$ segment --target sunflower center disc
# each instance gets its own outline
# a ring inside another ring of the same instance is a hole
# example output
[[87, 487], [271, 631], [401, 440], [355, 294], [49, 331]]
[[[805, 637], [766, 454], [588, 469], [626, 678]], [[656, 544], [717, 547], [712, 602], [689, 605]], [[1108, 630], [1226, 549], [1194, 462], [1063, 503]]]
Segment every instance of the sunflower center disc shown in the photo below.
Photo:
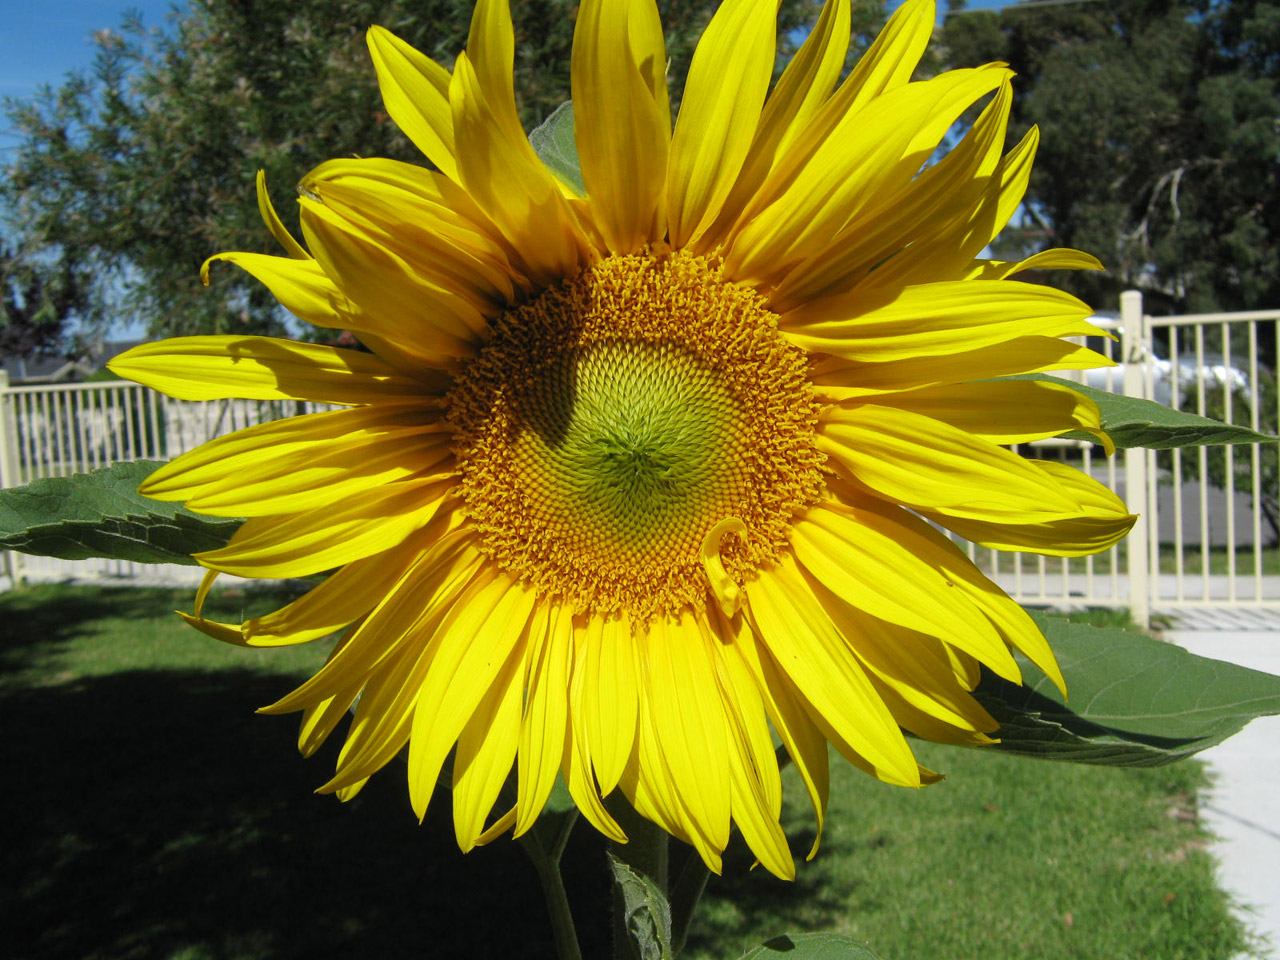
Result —
[[803, 354], [779, 335], [775, 317], [756, 294], [721, 279], [717, 263], [686, 255], [610, 257], [499, 319], [490, 342], [463, 372], [449, 397], [466, 508], [487, 555], [504, 570], [582, 612], [624, 614], [638, 622], [698, 600], [705, 594], [700, 552], [705, 535], [720, 521], [733, 516], [745, 522], [747, 533], [725, 537], [722, 554], [727, 568], [741, 583], [782, 549], [791, 517], [819, 497], [821, 457], [814, 445], [814, 405]]

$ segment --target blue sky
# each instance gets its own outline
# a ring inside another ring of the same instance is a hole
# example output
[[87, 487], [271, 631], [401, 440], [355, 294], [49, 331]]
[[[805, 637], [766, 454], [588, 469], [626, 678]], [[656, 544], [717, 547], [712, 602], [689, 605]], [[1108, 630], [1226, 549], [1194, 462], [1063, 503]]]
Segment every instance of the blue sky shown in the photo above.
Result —
[[[170, 0], [20, 0], [0, 0], [0, 80], [0, 97], [30, 97], [43, 82], [57, 87], [68, 72], [90, 67], [94, 54], [91, 36], [97, 30], [118, 27], [129, 8], [141, 12], [145, 24], [160, 26], [171, 8]], [[0, 132], [0, 149], [13, 143], [13, 137]]]

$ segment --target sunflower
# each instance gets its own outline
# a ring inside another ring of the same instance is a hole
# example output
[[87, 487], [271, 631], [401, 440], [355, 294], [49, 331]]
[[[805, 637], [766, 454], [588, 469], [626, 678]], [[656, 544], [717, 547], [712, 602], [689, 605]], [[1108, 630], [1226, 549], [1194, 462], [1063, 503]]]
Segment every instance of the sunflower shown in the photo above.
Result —
[[[113, 371], [181, 399], [299, 399], [341, 408], [247, 428], [179, 457], [150, 476], [141, 491], [209, 515], [248, 518], [227, 545], [195, 556], [208, 572], [188, 622], [214, 637], [253, 648], [302, 643], [345, 629], [323, 668], [265, 712], [303, 711], [299, 748], [309, 756], [355, 706], [328, 791], [347, 799], [407, 745], [409, 798], [421, 819], [450, 757], [455, 832], [462, 849], [532, 827], [559, 776], [581, 811], [608, 838], [626, 839], [601, 798], [619, 792], [639, 814], [692, 845], [717, 872], [733, 826], [773, 874], [795, 875], [780, 821], [779, 742], [796, 766], [821, 827], [828, 794], [828, 743], [874, 778], [915, 788], [938, 777], [918, 764], [903, 733], [954, 744], [987, 744], [997, 725], [971, 695], [982, 667], [1017, 683], [1019, 652], [1061, 685], [1053, 655], [1034, 623], [939, 528], [989, 547], [1075, 557], [1116, 544], [1134, 520], [1114, 494], [1067, 466], [1021, 458], [1006, 447], [1079, 429], [1102, 435], [1098, 408], [1066, 387], [1005, 376], [1109, 363], [1064, 337], [1099, 333], [1078, 298], [1015, 278], [1024, 269], [1098, 268], [1090, 255], [1058, 248], [1015, 263], [977, 259], [1021, 202], [1038, 138], [1034, 129], [1005, 153], [1012, 71], [997, 63], [911, 82], [936, 16], [931, 0], [908, 0], [842, 83], [850, 35], [849, 0], [832, 0], [773, 88], [775, 4], [725, 0], [700, 38], [674, 127], [667, 94], [662, 26], [652, 0], [584, 0], [577, 15], [571, 69], [581, 189], [551, 171], [532, 149], [518, 118], [513, 88], [513, 30], [507, 0], [479, 0], [466, 48], [449, 71], [378, 26], [367, 36], [387, 111], [435, 169], [381, 159], [334, 159], [299, 185], [303, 244], [286, 230], [258, 180], [261, 214], [287, 255], [218, 254], [263, 282], [292, 314], [318, 327], [353, 331], [367, 351], [248, 336], [183, 337], [140, 346], [111, 362]], [[228, 625], [200, 615], [213, 576], [306, 577], [333, 570], [318, 586], [277, 612]], [[982, 107], [950, 151], [938, 149], [963, 114]], [[512, 802], [494, 810], [514, 768]]]

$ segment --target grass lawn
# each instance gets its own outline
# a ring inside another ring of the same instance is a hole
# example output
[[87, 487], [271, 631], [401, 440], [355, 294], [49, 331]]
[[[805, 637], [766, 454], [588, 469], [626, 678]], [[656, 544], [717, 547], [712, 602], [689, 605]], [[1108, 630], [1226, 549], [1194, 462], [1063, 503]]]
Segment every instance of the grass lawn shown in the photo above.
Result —
[[[507, 839], [464, 856], [454, 846], [447, 797], [438, 797], [421, 828], [410, 811], [401, 769], [394, 763], [349, 805], [311, 794], [333, 766], [336, 742], [307, 762], [296, 756], [293, 720], [253, 715], [320, 663], [321, 647], [257, 652], [225, 647], [185, 628], [168, 611], [190, 607], [190, 591], [41, 587], [0, 595], [0, 703], [5, 719], [0, 759], [10, 781], [0, 805], [8, 839], [0, 849], [4, 955], [27, 960], [279, 960], [286, 958], [550, 958], [552, 948], [533, 871]], [[788, 885], [750, 868], [750, 856], [731, 847], [724, 878], [713, 878], [689, 950], [695, 958], [733, 958], [762, 938], [793, 930], [837, 930], [867, 940], [888, 960], [1226, 959], [1242, 946], [1242, 934], [1214, 885], [1194, 807], [1203, 772], [1195, 762], [1157, 770], [1121, 770], [1053, 764], [922, 745], [921, 760], [950, 778], [921, 792], [889, 788], [834, 762], [832, 803], [822, 852]], [[608, 956], [607, 884], [598, 837], [580, 826], [569, 846], [567, 873], [588, 960]], [[268, 608], [280, 597], [254, 593], [216, 596], [210, 615], [226, 620]], [[796, 851], [808, 850], [813, 828], [793, 777], [785, 820]]]

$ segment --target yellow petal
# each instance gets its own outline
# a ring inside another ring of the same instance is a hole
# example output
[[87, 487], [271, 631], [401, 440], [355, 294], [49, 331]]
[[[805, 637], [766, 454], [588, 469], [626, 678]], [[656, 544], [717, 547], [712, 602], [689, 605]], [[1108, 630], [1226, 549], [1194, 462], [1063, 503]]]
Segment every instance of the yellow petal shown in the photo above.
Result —
[[933, 0], [908, 0], [894, 12], [877, 38], [836, 92], [823, 103], [809, 122], [797, 128], [789, 146], [780, 156], [752, 202], [741, 213], [737, 222], [745, 224], [779, 196], [830, 137], [834, 129], [852, 112], [859, 110], [877, 96], [902, 86], [908, 82], [927, 45], [935, 20]]
[[815, 714], [823, 717], [841, 741], [873, 764], [881, 778], [904, 785], [919, 786], [917, 764], [898, 726], [864, 672], [801, 577], [794, 560], [788, 558], [758, 576], [747, 588], [752, 619], [762, 640], [767, 645], [781, 669], [812, 706]]
[[364, 616], [378, 605], [389, 585], [394, 584], [426, 547], [425, 537], [413, 537], [391, 549], [348, 564], [298, 599], [271, 613], [248, 619], [241, 626], [245, 644], [251, 648], [304, 642], [326, 636]]
[[377, 553], [404, 539], [431, 520], [457, 482], [452, 476], [405, 480], [350, 495], [340, 506], [277, 518], [253, 518], [244, 523], [226, 546], [194, 555], [204, 566], [235, 575], [270, 578], [307, 576]]
[[[889, 692], [916, 711], [920, 711], [950, 727], [971, 731], [993, 732], [998, 725], [958, 681], [942, 642], [934, 638], [875, 618], [835, 595], [810, 574], [802, 570], [806, 584], [820, 603], [823, 610], [850, 649], [867, 671], [878, 693], [883, 696]], [[909, 724], [903, 724], [894, 703], [888, 703], [891, 713], [899, 723], [910, 728]]]
[[870, 398], [918, 388], [1027, 373], [1057, 370], [1075, 370], [1114, 366], [1115, 362], [1099, 353], [1060, 339], [1034, 336], [1015, 338], [1007, 342], [977, 349], [935, 356], [911, 357], [881, 362], [865, 362], [832, 356], [816, 358], [811, 367], [811, 378], [819, 395], [834, 401]]
[[903, 248], [930, 236], [944, 221], [967, 215], [972, 204], [980, 198], [983, 186], [1000, 162], [1012, 100], [1012, 85], [1006, 81], [957, 146], [899, 189], [884, 191], [871, 198], [833, 235], [823, 255], [801, 259], [769, 294], [774, 310], [784, 312], [816, 298], [845, 292]]
[[514, 58], [515, 38], [508, 0], [477, 0], [470, 25], [465, 56], [470, 67], [474, 67], [476, 80], [488, 103], [494, 121], [512, 141], [525, 139], [525, 133], [517, 112], [514, 89]]
[[1020, 682], [1020, 670], [989, 620], [964, 596], [951, 587], [954, 581], [940, 571], [943, 564], [954, 564], [953, 547], [942, 545], [919, 528], [932, 529], [900, 509], [868, 497], [852, 508], [831, 503], [810, 509], [793, 527], [792, 542], [797, 561], [828, 589], [878, 619], [938, 638], [974, 656], [1011, 682]]
[[771, 283], [796, 264], [808, 258], [828, 256], [839, 231], [864, 208], [908, 185], [956, 119], [976, 100], [1007, 82], [1010, 71], [994, 65], [980, 69], [950, 71], [928, 81], [910, 84], [883, 95], [843, 120], [779, 195], [738, 232], [724, 262], [727, 274], [744, 283]]
[[521, 726], [518, 760], [517, 818], [515, 824], [515, 836], [520, 836], [534, 825], [552, 791], [564, 752], [568, 717], [568, 692], [570, 685], [570, 657], [573, 651], [571, 612], [567, 607], [544, 602], [535, 609], [529, 633], [528, 686]]
[[999, 280], [1027, 270], [1071, 269], [1092, 270], [1105, 270], [1104, 264], [1091, 254], [1070, 248], [1052, 248], [1032, 255], [1020, 261], [975, 260], [971, 268], [963, 279]]
[[432, 411], [390, 405], [320, 413], [258, 425], [214, 440], [166, 464], [149, 476], [139, 489], [155, 499], [186, 502], [190, 509], [209, 514], [236, 517], [302, 512], [335, 503], [356, 492], [412, 476], [452, 472], [451, 438]]
[[316, 203], [350, 225], [346, 231], [382, 246], [435, 285], [445, 287], [488, 316], [513, 299], [514, 275], [497, 229], [459, 186], [438, 173], [413, 165], [385, 159], [340, 159], [323, 163], [303, 178], [304, 204]]
[[875, 271], [866, 281], [868, 285], [892, 289], [905, 284], [964, 277], [971, 269], [972, 262], [1006, 225], [1023, 200], [1039, 138], [1038, 128], [1032, 127], [1016, 147], [1003, 158], [995, 171], [985, 182], [979, 181], [966, 190], [956, 213], [935, 225], [935, 229], [922, 236]]
[[601, 794], [608, 795], [620, 780], [635, 744], [639, 694], [637, 656], [630, 620], [626, 618], [591, 616], [582, 629], [582, 654], [575, 670], [584, 671], [583, 683], [575, 689], [580, 690], [582, 699], [576, 706], [576, 713], [584, 724], [592, 762]]
[[911, 411], [948, 424], [973, 436], [1001, 445], [1011, 445], [1053, 437], [1072, 430], [1083, 430], [1097, 435], [1108, 455], [1114, 454], [1114, 446], [1101, 428], [1101, 415], [1096, 403], [1079, 392], [1058, 384], [1035, 381], [1000, 381], [945, 385], [878, 397], [875, 403]]
[[429, 633], [419, 632], [399, 647], [364, 684], [345, 740], [340, 750], [334, 776], [318, 789], [318, 793], [337, 792], [339, 796], [361, 784], [402, 752], [409, 739], [414, 699], [420, 687], [422, 675], [430, 662]]
[[[861, 500], [836, 484], [835, 489], [846, 502], [857, 503], [857, 507], [840, 509], [860, 518], [864, 524], [877, 525], [930, 565], [948, 592], [959, 594], [960, 603], [977, 610], [997, 632], [1004, 646], [1019, 649], [1065, 693], [1064, 681], [1048, 644], [1027, 613], [995, 584], [981, 573], [955, 543], [929, 524], [899, 508], [869, 500]], [[1017, 683], [1021, 682], [1020, 673], [1003, 647], [992, 647], [983, 652], [965, 642], [965, 636], [932, 632], [964, 654], [976, 656], [995, 672]], [[960, 656], [955, 663], [958, 676], [968, 674], [964, 682], [971, 688], [977, 683], [976, 671]], [[858, 605], [865, 610], [870, 609], [858, 598]]]
[[268, 287], [274, 297], [293, 315], [304, 321], [323, 328], [350, 328], [356, 310], [327, 275], [321, 265], [310, 257], [298, 259], [245, 252], [228, 252], [211, 256], [201, 267], [202, 281], [208, 285], [210, 264], [220, 261], [235, 264]]
[[782, 154], [827, 98], [843, 67], [850, 40], [850, 0], [826, 0], [821, 15], [767, 99], [745, 163], [715, 225], [702, 236], [701, 246], [706, 247], [723, 242], [726, 231], [749, 204]]
[[320, 345], [265, 337], [227, 335], [172, 338], [140, 345], [112, 359], [107, 366], [113, 373], [182, 400], [238, 398], [261, 400], [306, 400], [350, 405], [381, 402], [430, 394], [432, 387], [407, 377], [374, 355]]
[[1067, 465], [1048, 461], [1028, 461], [1045, 473], [1081, 505], [1074, 516], [1039, 523], [1011, 520], [1001, 523], [994, 518], [969, 519], [930, 514], [931, 518], [968, 540], [994, 549], [1023, 551], [1066, 557], [1083, 556], [1099, 552], [1117, 544], [1126, 536], [1136, 520], [1121, 500], [1106, 487]]
[[1070, 294], [1047, 287], [1014, 281], [944, 281], [870, 293], [856, 287], [851, 293], [810, 303], [782, 315], [781, 324], [788, 338], [806, 350], [829, 353], [854, 360], [878, 362], [948, 354], [1002, 343], [1023, 336], [1111, 335], [1086, 321], [1093, 313], [1089, 306]]
[[672, 139], [667, 191], [669, 236], [672, 246], [681, 249], [715, 221], [732, 188], [754, 138], [773, 69], [776, 33], [776, 4], [756, 0], [725, 0], [716, 12], [696, 48], [687, 77], [682, 103]]
[[734, 646], [753, 677], [771, 722], [802, 780], [808, 793], [816, 821], [815, 839], [807, 856], [810, 860], [816, 855], [821, 842], [829, 794], [829, 765], [826, 741], [799, 703], [795, 690], [777, 665], [767, 647], [759, 646], [746, 616], [738, 616], [733, 623]]
[[256, 177], [256, 193], [259, 212], [265, 224], [276, 240], [293, 259], [304, 260], [310, 259], [309, 255], [289, 232], [279, 217], [271, 201], [266, 185], [265, 170], [259, 170]]
[[433, 655], [415, 702], [408, 760], [411, 802], [419, 820], [424, 817], [443, 762], [493, 684], [524, 633], [536, 598], [534, 593], [502, 574], [452, 609], [431, 640]]
[[345, 695], [328, 699], [304, 711], [298, 735], [299, 751], [304, 758], [312, 756], [327, 739], [337, 725], [347, 714], [358, 693], [358, 689], [353, 689]]
[[650, 623], [644, 646], [646, 691], [654, 729], [695, 847], [712, 870], [718, 870], [720, 854], [728, 843], [731, 799], [726, 752], [729, 746], [725, 718], [708, 649], [708, 637], [688, 608], [678, 618], [659, 618]]
[[449, 104], [450, 73], [381, 26], [370, 27], [367, 39], [387, 113], [405, 134], [441, 172], [453, 180], [457, 179], [452, 113]]
[[[585, 672], [575, 669], [570, 682], [569, 698], [571, 706], [569, 729], [561, 768], [564, 780], [576, 807], [588, 821], [613, 842], [627, 842], [627, 837], [605, 808], [593, 776], [584, 718], [572, 708], [583, 701], [581, 687], [585, 680]], [[575, 665], [581, 661], [581, 651], [575, 649], [570, 654]], [[573, 636], [577, 631], [569, 630], [569, 637]]]
[[452, 287], [438, 285], [382, 244], [322, 205], [304, 199], [302, 204], [304, 232], [324, 269], [344, 293], [371, 316], [394, 318], [396, 339], [415, 342], [422, 356], [442, 366], [474, 354], [486, 329], [485, 317]]
[[447, 521], [439, 519], [423, 531], [422, 538], [431, 544], [404, 573], [387, 572], [378, 582], [382, 598], [322, 668], [294, 691], [259, 712], [275, 714], [296, 711], [346, 690], [356, 677], [358, 683], [382, 670], [388, 659], [438, 624], [464, 591], [477, 580], [487, 582], [481, 556], [468, 536], [461, 532], [436, 533], [442, 526], [447, 530]]
[[906, 0], [897, 9], [833, 97], [833, 108], [843, 113], [853, 110], [873, 98], [907, 83], [914, 72], [926, 48], [936, 20], [936, 8], [933, 0]]
[[829, 407], [822, 415], [816, 444], [836, 468], [868, 488], [892, 501], [949, 515], [979, 519], [1017, 517], [1029, 523], [1076, 514], [1080, 506], [1037, 469], [1012, 452], [941, 421], [908, 410], [874, 404], [860, 404], [854, 407]]
[[733, 633], [717, 626], [725, 621], [717, 617], [711, 625], [718, 632], [712, 647], [732, 743], [727, 753], [730, 770], [732, 815], [748, 845], [768, 870], [783, 879], [795, 879], [794, 863], [779, 821], [781, 810], [781, 780], [766, 717], [764, 702], [755, 680], [737, 649], [732, 645]]
[[528, 635], [526, 630], [510, 654], [505, 665], [471, 714], [458, 738], [453, 768], [453, 808], [455, 832], [460, 849], [465, 853], [477, 845], [485, 832], [485, 823], [515, 762], [520, 737], [521, 711]]
[[611, 253], [635, 253], [664, 234], [658, 220], [665, 185], [671, 124], [665, 77], [665, 52], [662, 29], [656, 6], [647, 0], [585, 0], [578, 8], [572, 55], [572, 82], [576, 143], [581, 165], [583, 182], [595, 213], [595, 220]]
[[577, 272], [584, 256], [584, 239], [574, 216], [553, 177], [542, 164], [522, 132], [517, 141], [497, 120], [473, 69], [464, 53], [457, 60], [449, 92], [459, 153], [459, 176], [473, 199], [523, 257], [523, 271], [537, 284], [548, 286]]

